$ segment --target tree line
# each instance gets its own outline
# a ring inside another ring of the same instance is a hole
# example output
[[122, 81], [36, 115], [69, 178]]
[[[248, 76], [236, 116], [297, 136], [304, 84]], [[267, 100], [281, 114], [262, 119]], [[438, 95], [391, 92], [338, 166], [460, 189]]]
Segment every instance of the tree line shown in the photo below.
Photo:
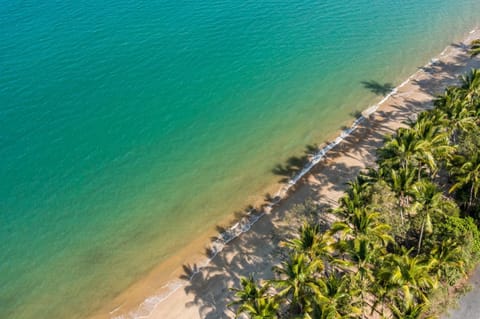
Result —
[[[253, 275], [241, 279], [241, 287], [235, 290], [235, 300], [230, 306], [235, 307], [238, 318], [294, 318], [317, 319], [356, 318], [436, 318], [441, 310], [438, 305], [449, 300], [452, 289], [480, 260], [480, 150], [480, 71], [474, 69], [461, 78], [460, 85], [447, 88], [443, 94], [435, 99], [433, 109], [421, 113], [405, 127], [398, 129], [395, 135], [387, 137], [384, 146], [377, 151], [377, 168], [370, 168], [352, 181], [334, 212], [337, 219], [327, 231], [322, 231], [320, 223], [310, 221], [301, 226], [296, 237], [284, 242], [287, 257], [281, 264], [274, 267], [275, 278], [258, 283]], [[477, 53], [479, 42], [474, 42], [472, 54]]]

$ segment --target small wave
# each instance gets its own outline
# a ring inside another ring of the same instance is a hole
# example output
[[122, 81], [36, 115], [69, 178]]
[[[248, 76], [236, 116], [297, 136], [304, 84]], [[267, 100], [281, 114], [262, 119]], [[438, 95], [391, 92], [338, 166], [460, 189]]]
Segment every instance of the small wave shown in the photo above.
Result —
[[[325, 146], [312, 156], [311, 160], [275, 194], [274, 199], [271, 203], [265, 206], [263, 211], [256, 215], [254, 210], [247, 213], [247, 215], [224, 232], [220, 233], [217, 238], [208, 246], [209, 256], [197, 267], [192, 271], [188, 281], [182, 280], [176, 280], [170, 282], [160, 289], [167, 292], [149, 297], [134, 311], [118, 316], [112, 317], [115, 319], [140, 319], [147, 318], [152, 311], [162, 302], [172, 295], [179, 289], [185, 286], [213, 260], [230, 242], [244, 233], [249, 231], [253, 225], [279, 202], [287, 196], [289, 190], [294, 186], [318, 164], [327, 154], [330, 151], [342, 142], [346, 138], [352, 134], [364, 120], [377, 111], [379, 107], [406, 85], [421, 72], [439, 62], [439, 58], [432, 58], [425, 66], [421, 68], [396, 87], [380, 101], [364, 110], [361, 114], [352, 124], [349, 128], [342, 130], [338, 137], [332, 142]], [[439, 56], [444, 56], [450, 48], [450, 45], [441, 52]], [[110, 313], [112, 314], [120, 310], [120, 306]], [[478, 30], [474, 29], [469, 34], [475, 33]]]

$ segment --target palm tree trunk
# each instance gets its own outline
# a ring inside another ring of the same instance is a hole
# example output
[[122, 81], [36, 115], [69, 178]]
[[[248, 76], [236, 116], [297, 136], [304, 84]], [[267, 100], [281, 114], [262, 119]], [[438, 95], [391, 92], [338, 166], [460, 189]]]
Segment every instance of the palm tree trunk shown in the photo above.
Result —
[[[362, 319], [365, 319], [365, 311], [364, 307], [365, 309], [364, 294], [363, 289], [364, 287], [362, 287], [361, 298], [362, 299], [361, 303]], [[361, 285], [363, 286], [363, 284]]]
[[472, 185], [470, 189], [469, 204], [469, 209], [472, 206], [473, 202], [473, 196], [474, 188], [474, 184], [472, 181]]
[[400, 209], [401, 221], [403, 227], [404, 224], [404, 217], [403, 210], [403, 206], [401, 206]]
[[424, 218], [422, 223], [420, 235], [418, 245], [417, 252], [417, 256], [420, 252], [420, 251], [422, 243], [423, 236], [425, 224], [426, 222], [426, 218]]
[[404, 224], [404, 200], [405, 200], [403, 196], [403, 192], [400, 193], [400, 197], [399, 201], [400, 199], [399, 205], [400, 203], [400, 211], [401, 219], [402, 227]]

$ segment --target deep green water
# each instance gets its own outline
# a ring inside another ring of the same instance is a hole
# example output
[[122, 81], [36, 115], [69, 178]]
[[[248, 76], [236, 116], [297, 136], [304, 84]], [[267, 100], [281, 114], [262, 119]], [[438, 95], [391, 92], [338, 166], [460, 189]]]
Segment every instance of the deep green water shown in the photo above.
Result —
[[364, 109], [380, 99], [362, 86], [361, 81], [398, 84], [451, 42], [461, 39], [480, 22], [480, 1], [472, 0], [287, 1], [58, 1], [24, 1], [0, 0], [0, 303], [0, 318], [82, 318], [120, 292], [154, 266], [218, 222], [241, 208], [280, 178], [272, 173], [273, 166], [302, 151], [305, 145], [322, 142], [352, 118], [351, 113]]

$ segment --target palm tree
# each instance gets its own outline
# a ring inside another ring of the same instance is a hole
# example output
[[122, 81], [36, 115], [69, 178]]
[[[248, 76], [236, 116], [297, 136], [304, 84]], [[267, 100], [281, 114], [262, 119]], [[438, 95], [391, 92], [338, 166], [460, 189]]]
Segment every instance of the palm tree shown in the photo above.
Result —
[[464, 103], [460, 103], [463, 105], [454, 109], [449, 116], [449, 121], [447, 126], [447, 130], [448, 130], [452, 138], [453, 143], [456, 144], [457, 142], [457, 138], [460, 132], [465, 132], [472, 129], [476, 126], [476, 122], [475, 111], [463, 106]]
[[257, 299], [254, 303], [247, 303], [240, 306], [238, 309], [242, 311], [236, 315], [237, 319], [240, 315], [240, 313], [244, 313], [248, 315], [252, 319], [277, 319], [278, 317], [277, 311], [278, 313], [279, 304], [274, 297], [267, 296], [267, 297]]
[[479, 54], [480, 54], [480, 39], [476, 39], [471, 42], [471, 47], [469, 52], [471, 55], [473, 57]]
[[238, 305], [236, 313], [237, 319], [243, 312], [253, 319], [275, 319], [278, 317], [277, 312], [280, 305], [279, 304], [276, 299], [271, 296], [267, 295], [268, 286], [258, 287], [252, 275], [247, 278], [241, 278], [241, 289], [232, 288], [235, 293], [235, 297], [239, 298], [228, 305]]
[[358, 177], [352, 182], [348, 182], [349, 186], [344, 196], [340, 198], [339, 203], [340, 204], [339, 208], [334, 211], [343, 218], [347, 218], [356, 208], [364, 207], [369, 200], [370, 196], [371, 183], [369, 183], [366, 177], [362, 175]]
[[396, 194], [398, 198], [400, 210], [402, 225], [404, 224], [404, 214], [406, 210], [410, 204], [410, 200], [412, 192], [416, 177], [416, 173], [415, 169], [408, 166], [404, 167], [406, 168], [395, 169], [391, 169], [387, 171], [386, 181], [390, 186], [392, 190]]
[[452, 202], [443, 200], [443, 194], [438, 190], [437, 186], [430, 181], [424, 180], [420, 180], [413, 188], [413, 194], [416, 202], [417, 214], [420, 214], [422, 219], [420, 233], [419, 237], [417, 250], [417, 254], [419, 254], [421, 249], [423, 236], [424, 236], [424, 230], [428, 233], [432, 233], [433, 229], [432, 228], [431, 215], [434, 213], [442, 213], [444, 205]]
[[[455, 148], [449, 145], [449, 135], [447, 130], [445, 130], [444, 125], [435, 124], [433, 120], [422, 116], [412, 127], [412, 130], [419, 140], [428, 143], [423, 145], [428, 151], [422, 151], [417, 154], [417, 160], [420, 165], [418, 167], [418, 179], [420, 179], [422, 168], [428, 169], [431, 177], [436, 175], [438, 168], [437, 161], [448, 158]], [[460, 123], [464, 125], [464, 122]]]
[[386, 166], [392, 168], [401, 168], [406, 169], [408, 165], [418, 166], [418, 162], [427, 162], [432, 156], [430, 152], [431, 145], [430, 145], [429, 141], [423, 140], [419, 138], [415, 131], [409, 128], [400, 128], [395, 136], [389, 138], [383, 147], [378, 151], [379, 161], [382, 166]]
[[[393, 301], [394, 297], [396, 296], [397, 288], [390, 280], [390, 276], [386, 276], [385, 274], [390, 274], [392, 271], [391, 267], [392, 263], [387, 262], [392, 258], [391, 254], [387, 254], [377, 260], [374, 269], [374, 276], [375, 280], [370, 287], [370, 290], [375, 297], [374, 302], [372, 306], [371, 313], [376, 312], [383, 318], [386, 318], [385, 311], [385, 305]], [[377, 309], [378, 305], [381, 305], [381, 310]]]
[[411, 250], [407, 251], [402, 247], [402, 255], [391, 255], [386, 261], [387, 265], [382, 270], [379, 275], [380, 279], [387, 282], [398, 289], [398, 296], [404, 300], [404, 302], [415, 302], [419, 300], [423, 302], [428, 302], [427, 292], [437, 285], [436, 281], [430, 274], [430, 265], [424, 261], [418, 256], [410, 257]]
[[389, 307], [391, 311], [392, 315], [394, 319], [421, 319], [419, 318], [426, 319], [431, 317], [425, 317], [424, 314], [427, 308], [427, 304], [423, 303], [405, 302], [406, 301], [400, 298], [395, 298], [394, 302], [390, 303]]
[[310, 261], [317, 258], [326, 259], [330, 257], [333, 252], [333, 246], [332, 248], [333, 238], [327, 233], [321, 233], [319, 224], [306, 223], [301, 226], [298, 232], [299, 238], [290, 239], [283, 244], [292, 249], [295, 253], [304, 254], [308, 257]]
[[370, 285], [374, 282], [373, 271], [373, 264], [380, 250], [380, 247], [364, 236], [360, 236], [345, 242], [345, 247], [352, 262], [353, 270], [355, 274], [354, 278], [360, 292], [360, 301], [361, 317], [365, 319], [365, 303], [369, 284]]
[[[448, 269], [455, 269], [462, 274], [465, 274], [465, 260], [461, 246], [453, 241], [450, 237], [449, 239], [445, 239], [431, 251], [430, 258], [430, 262], [432, 270], [440, 279], [448, 280]], [[449, 282], [449, 284], [454, 284], [454, 282]]]
[[299, 253], [295, 253], [290, 256], [289, 260], [282, 262], [282, 264], [273, 268], [275, 273], [280, 277], [270, 282], [279, 289], [278, 297], [286, 297], [290, 299], [290, 308], [291, 312], [298, 314], [303, 312], [311, 306], [314, 296], [318, 294], [319, 288], [315, 277], [316, 277], [317, 272], [323, 269], [323, 262], [319, 259], [309, 261], [307, 255]]
[[320, 229], [318, 224], [309, 223], [305, 223], [298, 229], [299, 238], [290, 239], [284, 243], [284, 246], [288, 247], [298, 253], [304, 253], [311, 258], [313, 257], [313, 253], [315, 249], [318, 244], [320, 237]]
[[316, 304], [313, 308], [310, 317], [313, 318], [337, 319], [348, 318], [357, 318], [360, 313], [361, 315], [361, 309], [356, 306], [355, 295], [359, 294], [359, 291], [350, 287], [348, 277], [347, 275], [341, 275], [338, 273], [332, 273], [327, 276], [318, 280], [318, 284], [320, 289], [320, 293], [316, 298]]
[[465, 100], [470, 102], [475, 100], [475, 98], [479, 96], [480, 90], [480, 70], [476, 69], [471, 69], [471, 71], [465, 75], [464, 74], [461, 78], [461, 84], [459, 88], [460, 92], [464, 93], [464, 98]]
[[389, 242], [393, 242], [393, 238], [388, 233], [391, 228], [388, 224], [382, 223], [379, 218], [380, 214], [373, 211], [367, 207], [356, 208], [348, 215], [344, 221], [339, 221], [334, 223], [331, 228], [332, 233], [336, 233], [341, 232], [344, 237], [351, 235], [355, 237], [363, 235], [371, 240], [381, 242], [385, 247]]
[[[426, 121], [430, 121], [436, 126], [444, 127], [447, 122], [446, 115], [444, 111], [439, 108], [441, 107], [436, 107], [433, 109], [421, 112], [418, 114], [415, 120], [411, 119], [407, 120], [406, 122], [409, 126], [413, 128], [416, 124], [418, 122]], [[443, 97], [443, 94], [442, 96], [438, 96], [434, 102], [435, 103], [440, 103], [440, 101]]]
[[239, 299], [231, 303], [232, 305], [239, 304], [247, 302], [252, 302], [259, 298], [263, 297], [265, 290], [264, 288], [258, 288], [258, 287], [251, 273], [248, 278], [246, 277], [241, 278], [240, 282], [242, 287], [241, 289], [231, 288], [232, 291], [235, 291], [235, 296]]
[[458, 105], [458, 101], [462, 101], [462, 95], [458, 88], [459, 87], [447, 87], [443, 95], [438, 95], [434, 101], [435, 110], [439, 110], [446, 113], [448, 116], [449, 112], [449, 111], [452, 107], [453, 106]]
[[469, 195], [468, 208], [472, 207], [473, 201], [477, 198], [480, 187], [480, 155], [477, 151], [476, 153], [474, 153], [468, 158], [461, 156], [456, 158], [460, 160], [461, 166], [458, 168], [454, 167], [452, 170], [456, 176], [456, 183], [450, 188], [450, 192], [452, 192], [462, 188], [465, 186], [469, 186]]

